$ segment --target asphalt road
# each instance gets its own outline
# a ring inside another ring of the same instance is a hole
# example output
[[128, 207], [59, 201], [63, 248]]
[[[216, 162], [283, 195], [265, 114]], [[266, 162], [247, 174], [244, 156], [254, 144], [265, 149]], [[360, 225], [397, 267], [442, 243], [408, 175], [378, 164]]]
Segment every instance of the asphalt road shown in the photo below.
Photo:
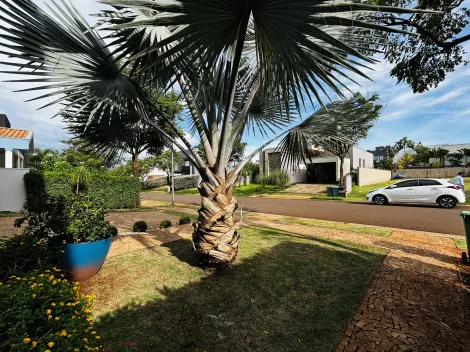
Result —
[[[339, 201], [306, 200], [238, 197], [239, 202], [243, 204], [243, 209], [247, 211], [325, 220], [380, 226], [440, 233], [465, 236], [462, 219], [459, 215], [464, 208], [444, 209], [433, 206], [399, 205], [376, 206], [371, 204]], [[181, 204], [187, 204], [200, 205], [200, 195], [175, 195], [175, 202]], [[165, 194], [141, 193], [141, 198], [167, 202], [171, 202], [171, 195]]]

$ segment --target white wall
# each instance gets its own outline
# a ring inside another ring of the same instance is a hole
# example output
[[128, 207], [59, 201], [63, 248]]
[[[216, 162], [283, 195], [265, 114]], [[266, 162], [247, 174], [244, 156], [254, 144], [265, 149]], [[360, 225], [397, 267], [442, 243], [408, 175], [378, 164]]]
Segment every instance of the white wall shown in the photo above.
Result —
[[350, 150], [349, 154], [352, 161], [352, 165], [351, 165], [353, 169], [357, 169], [361, 167], [366, 168], [372, 168], [374, 167], [373, 160], [373, 154], [364, 150], [361, 149], [355, 146], [353, 146]]
[[391, 171], [375, 169], [362, 168], [358, 168], [358, 184], [359, 186], [363, 186], [380, 183], [383, 182], [390, 180], [391, 176]]
[[6, 211], [17, 212], [21, 210], [26, 199], [25, 186], [24, 187], [23, 175], [27, 173], [30, 169], [12, 169], [0, 168], [0, 211]]
[[302, 183], [306, 183], [307, 181], [307, 170], [305, 167], [305, 165], [301, 165], [302, 168], [300, 168], [296, 170], [291, 170], [287, 172], [290, 174], [291, 181], [291, 184]]

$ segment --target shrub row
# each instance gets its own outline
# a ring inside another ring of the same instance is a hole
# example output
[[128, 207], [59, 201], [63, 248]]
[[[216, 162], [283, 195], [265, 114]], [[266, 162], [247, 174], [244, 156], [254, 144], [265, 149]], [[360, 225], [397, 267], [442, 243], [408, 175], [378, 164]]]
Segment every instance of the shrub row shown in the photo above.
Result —
[[[174, 184], [175, 190], [184, 190], [198, 187], [200, 176], [198, 175], [190, 175], [188, 176], [179, 176], [174, 178]], [[167, 177], [162, 177], [158, 178], [152, 179], [144, 181], [143, 189], [150, 189], [159, 188], [163, 186], [168, 186], [168, 182]]]
[[280, 187], [287, 186], [290, 182], [290, 178], [288, 173], [284, 170], [275, 170], [277, 171], [272, 171], [267, 175], [261, 175], [261, 174], [257, 176], [257, 183], [264, 185], [274, 185]]
[[[138, 180], [127, 176], [113, 176], [106, 174], [92, 173], [87, 181], [87, 186], [85, 190], [93, 201], [102, 202], [104, 207], [108, 209], [136, 208], [139, 204], [139, 198], [140, 184]], [[26, 204], [29, 209], [37, 209], [49, 197], [67, 197], [73, 194], [73, 187], [69, 173], [59, 172], [42, 172], [33, 170], [24, 175], [24, 179], [26, 191]]]
[[143, 188], [146, 189], [150, 189], [159, 188], [163, 186], [167, 186], [168, 185], [167, 178], [165, 175], [164, 177], [160, 177], [151, 179], [149, 179], [143, 182]]

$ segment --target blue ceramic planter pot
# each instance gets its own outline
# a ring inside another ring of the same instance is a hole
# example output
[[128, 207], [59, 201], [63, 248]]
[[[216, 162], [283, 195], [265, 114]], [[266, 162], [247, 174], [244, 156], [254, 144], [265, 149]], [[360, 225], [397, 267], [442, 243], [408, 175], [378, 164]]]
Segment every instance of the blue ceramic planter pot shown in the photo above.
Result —
[[82, 243], [61, 244], [57, 242], [53, 243], [54, 246], [61, 246], [63, 251], [60, 256], [59, 259], [60, 266], [67, 272], [70, 280], [75, 281], [83, 281], [95, 275], [101, 268], [106, 258], [112, 242], [112, 235], [109, 238], [102, 240], [92, 242]]

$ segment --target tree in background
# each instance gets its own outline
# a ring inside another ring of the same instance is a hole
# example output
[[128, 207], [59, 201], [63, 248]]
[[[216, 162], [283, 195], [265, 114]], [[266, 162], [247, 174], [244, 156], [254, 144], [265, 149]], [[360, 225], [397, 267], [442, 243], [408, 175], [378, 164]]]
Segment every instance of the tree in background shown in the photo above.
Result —
[[422, 165], [425, 166], [429, 165], [429, 161], [430, 157], [429, 152], [429, 148], [424, 146], [420, 143], [419, 143], [414, 147], [413, 151], [414, 150], [416, 154], [414, 157], [414, 163], [418, 165]]
[[[171, 150], [167, 150], [159, 155], [154, 157], [155, 163], [155, 167], [165, 172], [167, 175], [168, 184], [170, 185], [171, 183], [170, 177], [172, 172], [172, 154]], [[176, 166], [184, 161], [182, 156], [178, 152], [174, 151], [173, 154], [173, 166], [176, 167]]]
[[67, 146], [60, 154], [65, 161], [74, 167], [83, 166], [90, 170], [111, 169], [120, 163], [120, 157], [117, 155], [106, 154], [100, 153], [90, 146], [85, 144], [84, 141], [78, 138], [66, 140], [60, 141]]
[[440, 165], [440, 167], [445, 167], [445, 163], [447, 155], [451, 152], [449, 150], [438, 147], [439, 148], [430, 148], [429, 151], [429, 158], [432, 159], [436, 159], [439, 161]]
[[[68, 122], [68, 128], [72, 134], [78, 136], [82, 148], [94, 150], [97, 154], [112, 158], [125, 152], [131, 155], [131, 163], [132, 175], [135, 177], [142, 177], [144, 164], [149, 162], [139, 163], [139, 155], [145, 151], [153, 155], [160, 154], [164, 149], [165, 145], [171, 143], [160, 132], [159, 128], [163, 130], [169, 137], [175, 137], [175, 134], [169, 126], [166, 120], [154, 118], [152, 122], [142, 121], [138, 121], [131, 123], [124, 119], [120, 119], [110, 125], [106, 120], [94, 120], [89, 123], [89, 112], [84, 111], [75, 115], [64, 115], [64, 120]], [[176, 124], [177, 116], [183, 109], [178, 95], [172, 92], [166, 94], [158, 91], [151, 95], [156, 107], [166, 116], [168, 120]], [[156, 123], [159, 127], [154, 127]]]
[[396, 165], [398, 169], [407, 169], [412, 165], [414, 158], [411, 154], [405, 152], [397, 162]]
[[399, 25], [406, 31], [418, 34], [414, 36], [403, 33], [391, 33], [387, 35], [388, 46], [386, 56], [387, 60], [396, 66], [391, 70], [391, 75], [397, 78], [398, 82], [406, 82], [412, 87], [413, 91], [421, 93], [433, 87], [437, 87], [445, 78], [448, 73], [454, 71], [457, 66], [468, 62], [464, 57], [466, 53], [461, 44], [470, 40], [470, 35], [467, 30], [469, 21], [470, 11], [463, 7], [463, 0], [372, 0], [372, 2], [381, 5], [389, 5], [402, 7], [428, 9], [442, 12], [434, 14], [415, 14], [411, 16], [405, 17], [392, 13], [373, 15], [374, 19], [378, 19], [386, 25]]
[[[379, 95], [376, 94], [366, 97], [359, 93], [355, 93], [349, 99], [342, 101], [338, 101], [328, 104], [325, 108], [321, 108], [299, 125], [289, 131], [288, 135], [284, 139], [279, 147], [283, 154], [284, 161], [289, 165], [300, 164], [308, 156], [310, 145], [319, 146], [327, 150], [337, 156], [340, 160], [340, 169], [339, 182], [341, 186], [344, 184], [344, 160], [352, 147], [357, 145], [358, 141], [367, 137], [368, 132], [377, 120], [384, 106], [379, 103]], [[334, 134], [335, 138], [320, 134], [317, 127], [318, 121], [322, 121], [324, 128], [328, 128], [329, 134]]]
[[[354, 79], [352, 73], [367, 77], [361, 70], [376, 61], [371, 57], [383, 46], [383, 37], [370, 33], [371, 28], [383, 32], [397, 32], [394, 27], [381, 25], [375, 20], [364, 18], [364, 13], [416, 13], [420, 10], [384, 7], [350, 0], [313, 2], [297, 0], [284, 0], [160, 1], [101, 0], [114, 7], [100, 13], [100, 20], [112, 45], [101, 38], [70, 5], [52, 3], [54, 16], [48, 15], [31, 0], [4, 0], [5, 6], [0, 7], [2, 18], [16, 18], [2, 27], [6, 34], [0, 43], [13, 59], [4, 63], [22, 69], [11, 73], [33, 76], [20, 81], [42, 83], [34, 89], [48, 89], [39, 98], [53, 97], [54, 102], [63, 104], [62, 114], [87, 116], [86, 124], [101, 123], [113, 126], [125, 122], [125, 129], [138, 123], [153, 125], [166, 138], [173, 139], [155, 122], [155, 118], [165, 120], [178, 138], [173, 138], [175, 144], [197, 168], [202, 178], [199, 189], [203, 200], [193, 235], [193, 247], [199, 252], [204, 263], [224, 267], [231, 263], [237, 255], [241, 224], [232, 216], [239, 205], [232, 192], [239, 173], [258, 151], [286, 133], [275, 136], [231, 170], [227, 167], [234, 145], [249, 129], [265, 137], [268, 133], [287, 126], [309, 104], [324, 105], [321, 96], [329, 91], [344, 99], [343, 88]], [[199, 136], [204, 148], [205, 160], [201, 158], [184, 134], [157, 106], [148, 91], [154, 87], [171, 86], [177, 84], [187, 106], [187, 121]], [[332, 144], [336, 137], [344, 140], [333, 119], [315, 122], [313, 117], [309, 126]], [[111, 129], [118, 137], [122, 130]]]
[[470, 148], [463, 148], [457, 151], [461, 154], [462, 154], [464, 161], [464, 166], [466, 167], [470, 166], [470, 160], [469, 162], [470, 154]]
[[451, 164], [452, 167], [460, 167], [462, 166], [462, 162], [464, 158], [464, 155], [460, 153], [455, 153], [447, 155], [447, 159]]

